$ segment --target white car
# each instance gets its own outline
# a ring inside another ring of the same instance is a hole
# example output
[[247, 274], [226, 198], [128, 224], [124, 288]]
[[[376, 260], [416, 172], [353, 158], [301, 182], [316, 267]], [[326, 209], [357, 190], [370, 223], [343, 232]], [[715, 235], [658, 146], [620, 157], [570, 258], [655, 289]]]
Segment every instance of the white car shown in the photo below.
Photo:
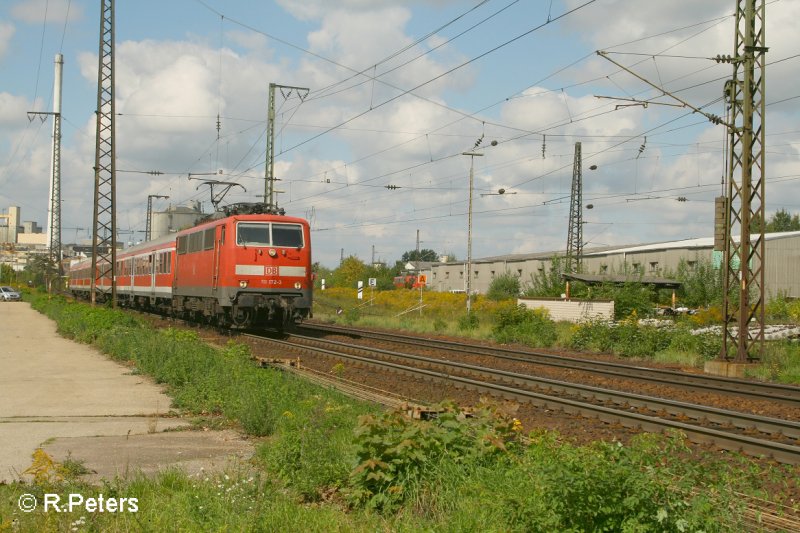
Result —
[[11, 287], [7, 286], [0, 286], [0, 298], [4, 301], [20, 301], [21, 297], [20, 293], [15, 290]]

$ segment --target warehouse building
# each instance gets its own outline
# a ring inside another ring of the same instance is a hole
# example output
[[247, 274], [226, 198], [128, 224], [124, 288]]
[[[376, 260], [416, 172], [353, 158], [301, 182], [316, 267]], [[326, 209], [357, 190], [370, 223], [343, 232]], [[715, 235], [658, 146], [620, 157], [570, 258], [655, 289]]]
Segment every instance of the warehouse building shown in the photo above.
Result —
[[[709, 237], [640, 245], [585, 249], [582, 259], [584, 273], [607, 275], [626, 272], [636, 272], [647, 277], [662, 277], [677, 270], [682, 259], [690, 269], [702, 262], [717, 264], [721, 261], [720, 254], [713, 251], [713, 238]], [[768, 301], [779, 294], [800, 299], [800, 231], [765, 234], [765, 294]], [[495, 277], [508, 273], [519, 277], [523, 287], [535, 277], [550, 271], [553, 258], [565, 256], [563, 251], [529, 254], [517, 254], [476, 259], [471, 262], [471, 284], [473, 293], [485, 294]], [[433, 263], [428, 279], [429, 288], [437, 291], [464, 292], [466, 288], [465, 262]]]

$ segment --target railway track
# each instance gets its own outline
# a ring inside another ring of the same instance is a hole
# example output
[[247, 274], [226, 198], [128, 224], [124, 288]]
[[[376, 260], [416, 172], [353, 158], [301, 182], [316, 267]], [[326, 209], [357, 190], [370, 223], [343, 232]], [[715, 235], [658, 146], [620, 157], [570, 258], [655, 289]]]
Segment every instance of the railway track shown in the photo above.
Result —
[[499, 346], [487, 346], [478, 344], [449, 341], [408, 335], [347, 328], [338, 326], [303, 323], [298, 329], [310, 332], [344, 335], [352, 338], [378, 341], [437, 350], [443, 354], [480, 355], [517, 363], [528, 363], [566, 369], [590, 372], [599, 375], [664, 384], [674, 387], [684, 387], [695, 392], [699, 390], [757, 400], [778, 401], [793, 407], [800, 407], [800, 387], [681, 372], [669, 370], [634, 366], [617, 363], [561, 356], [542, 352], [516, 350]]
[[301, 354], [305, 357], [321, 357], [380, 372], [401, 374], [440, 383], [445, 383], [476, 392], [595, 419], [652, 432], [661, 432], [671, 429], [684, 433], [692, 442], [715, 445], [720, 448], [773, 459], [788, 464], [800, 464], [800, 426], [797, 422], [708, 407], [690, 403], [611, 390], [465, 363], [299, 335], [290, 335], [287, 340], [259, 338], [259, 342], [267, 342], [284, 353]]

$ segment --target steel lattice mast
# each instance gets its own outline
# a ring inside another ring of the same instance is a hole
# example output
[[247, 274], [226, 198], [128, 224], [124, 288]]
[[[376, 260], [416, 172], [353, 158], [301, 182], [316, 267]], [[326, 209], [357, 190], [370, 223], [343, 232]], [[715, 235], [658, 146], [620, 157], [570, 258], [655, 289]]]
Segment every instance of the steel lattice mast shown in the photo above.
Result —
[[[725, 336], [719, 359], [743, 363], [763, 356], [765, 300], [764, 290], [765, 258], [764, 226], [765, 222], [765, 53], [765, 2], [761, 0], [737, 0], [735, 36], [735, 56], [729, 60], [733, 63], [733, 77], [726, 85], [725, 95], [728, 105], [728, 121], [729, 133], [727, 187], [725, 214], [725, 235], [722, 268], [725, 273], [723, 280], [723, 314], [725, 321]], [[737, 229], [740, 237], [737, 243], [733, 236]], [[750, 322], [755, 322], [755, 328], [750, 329]]]
[[278, 180], [274, 175], [274, 167], [275, 119], [275, 92], [276, 88], [280, 89], [282, 96], [286, 99], [291, 95], [292, 91], [296, 91], [298, 96], [302, 101], [307, 95], [310, 89], [306, 88], [269, 83], [268, 108], [267, 139], [266, 154], [265, 181], [264, 202], [273, 210], [277, 210], [277, 202], [275, 198], [274, 182]]
[[572, 183], [570, 202], [569, 224], [567, 242], [565, 272], [579, 272], [581, 268], [581, 259], [583, 251], [583, 233], [582, 229], [583, 225], [582, 214], [582, 155], [581, 142], [575, 142], [575, 148]]
[[101, 301], [110, 297], [113, 307], [116, 303], [116, 288], [114, 284], [116, 264], [115, 160], [114, 135], [114, 0], [101, 0], [101, 7], [96, 126], [95, 176], [92, 259], [92, 270], [94, 274], [92, 278], [91, 295], [92, 303], [97, 302], [97, 294], [101, 293]]

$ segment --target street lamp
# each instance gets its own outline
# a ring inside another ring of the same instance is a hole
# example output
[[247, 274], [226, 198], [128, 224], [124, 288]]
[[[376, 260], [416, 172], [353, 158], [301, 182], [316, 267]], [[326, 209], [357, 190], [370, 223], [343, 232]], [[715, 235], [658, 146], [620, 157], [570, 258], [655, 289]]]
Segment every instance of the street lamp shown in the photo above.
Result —
[[470, 156], [471, 160], [470, 166], [469, 181], [468, 221], [468, 237], [467, 250], [466, 273], [466, 291], [467, 295], [466, 300], [466, 307], [468, 316], [471, 311], [471, 274], [472, 252], [472, 216], [473, 194], [474, 166], [474, 157], [485, 155], [477, 152], [463, 152], [462, 155]]

